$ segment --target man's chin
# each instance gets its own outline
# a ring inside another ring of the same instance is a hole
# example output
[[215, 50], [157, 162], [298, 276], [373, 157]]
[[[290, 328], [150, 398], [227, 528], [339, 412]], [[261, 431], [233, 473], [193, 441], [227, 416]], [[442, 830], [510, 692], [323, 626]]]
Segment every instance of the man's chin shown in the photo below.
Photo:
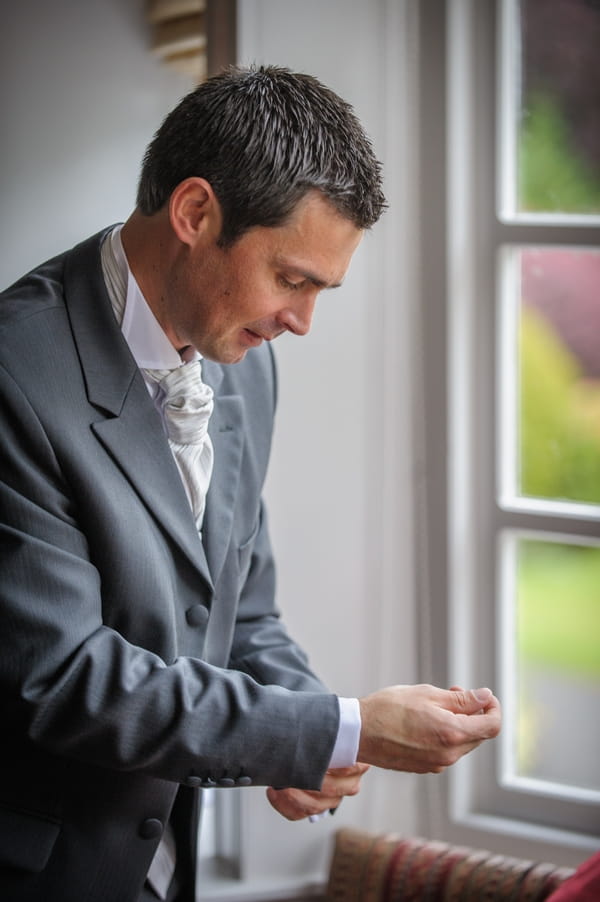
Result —
[[208, 352], [202, 355], [207, 360], [224, 365], [229, 365], [241, 362], [245, 358], [248, 348], [238, 349], [226, 352]]

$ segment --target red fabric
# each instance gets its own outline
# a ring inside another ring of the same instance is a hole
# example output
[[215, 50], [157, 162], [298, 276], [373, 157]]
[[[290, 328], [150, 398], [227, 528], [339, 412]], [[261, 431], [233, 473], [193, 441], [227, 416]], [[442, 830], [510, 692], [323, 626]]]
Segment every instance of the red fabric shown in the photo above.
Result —
[[600, 898], [600, 851], [580, 865], [572, 876], [567, 879], [558, 889], [547, 898], [546, 902], [599, 902]]

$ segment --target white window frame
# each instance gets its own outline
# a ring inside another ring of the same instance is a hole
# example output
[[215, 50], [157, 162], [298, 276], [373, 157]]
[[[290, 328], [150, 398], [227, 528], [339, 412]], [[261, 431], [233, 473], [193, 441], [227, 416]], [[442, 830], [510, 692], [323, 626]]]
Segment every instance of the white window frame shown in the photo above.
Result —
[[[468, 686], [488, 684], [510, 699], [504, 716], [509, 722], [503, 739], [468, 756], [447, 775], [447, 794], [434, 803], [439, 829], [471, 844], [485, 844], [505, 853], [575, 864], [599, 846], [596, 794], [509, 780], [502, 756], [512, 735], [508, 644], [503, 637], [510, 622], [501, 598], [506, 588], [507, 536], [528, 530], [551, 539], [581, 534], [586, 542], [598, 535], [597, 506], [527, 501], [507, 492], [506, 470], [495, 459], [503, 430], [514, 413], [509, 400], [514, 386], [495, 388], [502, 356], [497, 337], [506, 337], [510, 319], [496, 312], [502, 308], [502, 280], [497, 279], [509, 245], [598, 245], [600, 220], [596, 217], [517, 214], [506, 201], [507, 187], [515, 175], [514, 70], [516, 1], [507, 0], [448, 0], [446, 7], [448, 86], [445, 111], [448, 131], [447, 160], [447, 383], [448, 463], [446, 472], [448, 505], [447, 536], [448, 597], [431, 597], [434, 616], [448, 606], [448, 643], [446, 672], [439, 678]], [[431, 560], [444, 560], [442, 528], [432, 526], [433, 508], [430, 504]], [[504, 63], [497, 83], [495, 67], [498, 58]], [[495, 185], [499, 185], [503, 203], [496, 205]], [[502, 490], [497, 497], [497, 472]], [[424, 14], [434, 11], [425, 3]]]

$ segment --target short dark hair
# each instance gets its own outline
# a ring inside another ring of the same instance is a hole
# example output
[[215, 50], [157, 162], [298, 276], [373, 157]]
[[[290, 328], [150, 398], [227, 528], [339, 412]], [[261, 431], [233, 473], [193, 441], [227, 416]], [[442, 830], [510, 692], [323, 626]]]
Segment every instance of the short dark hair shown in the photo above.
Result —
[[144, 156], [136, 203], [144, 215], [153, 215], [165, 205], [176, 186], [187, 177], [202, 177], [210, 183], [222, 207], [223, 223], [220, 243], [230, 245], [252, 226], [274, 227], [283, 223], [309, 189], [318, 189], [340, 213], [360, 228], [370, 228], [379, 218], [385, 206], [380, 165], [373, 152], [371, 143], [350, 105], [311, 75], [294, 73], [284, 67], [262, 66], [245, 68], [233, 67], [211, 78], [183, 98], [158, 129]]

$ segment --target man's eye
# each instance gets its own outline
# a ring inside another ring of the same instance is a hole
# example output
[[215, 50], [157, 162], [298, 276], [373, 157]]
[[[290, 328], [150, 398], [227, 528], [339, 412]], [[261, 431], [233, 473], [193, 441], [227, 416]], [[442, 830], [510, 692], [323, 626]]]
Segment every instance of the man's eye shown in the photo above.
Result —
[[283, 276], [279, 276], [279, 280], [283, 287], [289, 290], [299, 290], [303, 285], [305, 281], [294, 282], [288, 279]]

